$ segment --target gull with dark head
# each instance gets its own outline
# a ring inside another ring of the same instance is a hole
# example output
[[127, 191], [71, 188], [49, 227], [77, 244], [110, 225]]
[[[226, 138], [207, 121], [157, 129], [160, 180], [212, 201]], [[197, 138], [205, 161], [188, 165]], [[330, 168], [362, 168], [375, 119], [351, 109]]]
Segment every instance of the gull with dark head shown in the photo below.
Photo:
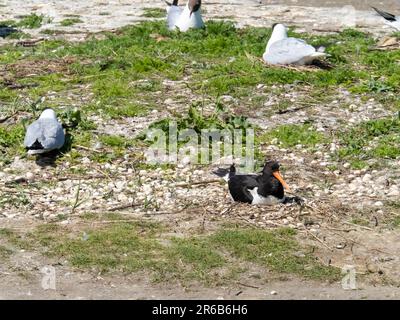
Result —
[[327, 55], [323, 52], [324, 48], [321, 48], [317, 50], [312, 46], [308, 44], [303, 40], [287, 36], [287, 27], [279, 23], [272, 26], [272, 34], [267, 44], [265, 52], [263, 56], [264, 61], [270, 64], [277, 65], [305, 65], [310, 64], [317, 59]]
[[374, 7], [372, 7], [377, 13], [385, 19], [385, 23], [390, 26], [394, 28], [399, 31], [400, 31], [400, 16], [395, 16], [395, 15], [378, 9]]
[[28, 151], [28, 154], [41, 154], [49, 152], [53, 150], [60, 149], [64, 145], [65, 141], [65, 134], [62, 126], [57, 119], [55, 112], [51, 109], [45, 109], [42, 113], [38, 119], [28, 126], [25, 137], [24, 141], [24, 145]]
[[192, 28], [200, 28], [204, 27], [204, 24], [201, 13], [201, 0], [189, 0], [186, 5], [183, 9], [178, 6], [178, 0], [173, 0], [172, 3], [167, 2], [167, 20], [168, 28], [171, 30], [179, 29], [181, 32], [185, 32]]

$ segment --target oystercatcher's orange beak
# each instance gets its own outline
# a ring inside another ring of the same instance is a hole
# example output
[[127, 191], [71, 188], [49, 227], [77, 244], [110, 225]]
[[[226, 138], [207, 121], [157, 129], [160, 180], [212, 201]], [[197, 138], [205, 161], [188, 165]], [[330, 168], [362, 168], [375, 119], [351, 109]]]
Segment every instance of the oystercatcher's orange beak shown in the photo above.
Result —
[[289, 187], [284, 180], [279, 171], [275, 171], [274, 173], [273, 171], [273, 176], [279, 181], [280, 181], [283, 186], [287, 191], [291, 192], [290, 188]]

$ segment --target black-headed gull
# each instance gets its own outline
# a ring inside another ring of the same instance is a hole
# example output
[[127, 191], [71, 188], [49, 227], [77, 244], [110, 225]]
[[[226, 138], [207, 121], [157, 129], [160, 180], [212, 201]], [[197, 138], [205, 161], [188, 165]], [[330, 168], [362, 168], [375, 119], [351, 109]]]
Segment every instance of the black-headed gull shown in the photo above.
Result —
[[171, 30], [179, 29], [181, 32], [185, 32], [192, 28], [200, 28], [204, 27], [204, 24], [201, 13], [201, 0], [189, 0], [186, 5], [183, 9], [178, 6], [178, 0], [174, 0], [172, 4], [167, 2], [167, 20], [168, 28]]

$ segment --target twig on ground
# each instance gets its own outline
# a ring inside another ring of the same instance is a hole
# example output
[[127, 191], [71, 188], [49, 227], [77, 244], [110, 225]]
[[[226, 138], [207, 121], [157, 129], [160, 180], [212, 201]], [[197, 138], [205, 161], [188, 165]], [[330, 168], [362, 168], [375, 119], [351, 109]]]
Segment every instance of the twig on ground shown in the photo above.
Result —
[[40, 38], [38, 39], [22, 41], [18, 41], [16, 44], [17, 46], [30, 47], [35, 46], [37, 43], [45, 40], [44, 38]]
[[352, 226], [361, 228], [366, 230], [373, 231], [374, 231], [373, 229], [368, 227], [355, 224], [350, 222], [345, 221], [341, 223], [345, 224], [350, 225]]
[[208, 184], [217, 183], [221, 182], [221, 179], [214, 179], [212, 180], [200, 181], [196, 182], [182, 183], [177, 183], [172, 187], [188, 187], [196, 185], [203, 185]]
[[103, 151], [98, 150], [94, 149], [79, 145], [75, 145], [74, 148], [80, 149], [93, 152], [98, 153], [102, 153]]
[[348, 232], [352, 231], [356, 231], [358, 229], [343, 229], [337, 228], [327, 227], [328, 226], [324, 227], [325, 229], [333, 231]]
[[56, 178], [55, 180], [59, 181], [74, 180], [83, 180], [98, 179], [102, 179], [108, 176], [99, 175], [95, 175], [81, 176], [76, 176], [68, 175], [70, 176], [60, 177]]
[[129, 208], [134, 208], [142, 205], [143, 204], [132, 203], [128, 203], [130, 204], [125, 204], [110, 208], [106, 211], [108, 211], [112, 212], [121, 210]]
[[237, 284], [242, 286], [256, 289], [260, 289], [260, 287], [255, 286], [246, 284], [239, 282], [237, 282]]
[[306, 229], [307, 230], [305, 230], [308, 235], [310, 235], [319, 242], [325, 246], [325, 247], [331, 251], [333, 251], [333, 248], [330, 247], [322, 240]]
[[6, 116], [2, 118], [0, 118], [0, 123], [4, 123], [5, 122], [11, 118], [12, 118], [19, 113], [18, 112], [17, 110], [16, 112], [15, 112], [10, 115]]

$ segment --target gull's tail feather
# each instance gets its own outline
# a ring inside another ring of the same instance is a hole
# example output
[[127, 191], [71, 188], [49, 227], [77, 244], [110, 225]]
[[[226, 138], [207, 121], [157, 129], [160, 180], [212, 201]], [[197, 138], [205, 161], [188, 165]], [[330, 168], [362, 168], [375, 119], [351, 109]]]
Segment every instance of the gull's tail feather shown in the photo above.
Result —
[[222, 178], [227, 181], [233, 176], [234, 176], [236, 172], [236, 169], [233, 163], [230, 168], [218, 168], [217, 170], [213, 171], [214, 174]]
[[376, 12], [384, 18], [389, 21], [396, 21], [396, 19], [395, 15], [392, 14], [378, 9], [374, 7], [372, 7]]

